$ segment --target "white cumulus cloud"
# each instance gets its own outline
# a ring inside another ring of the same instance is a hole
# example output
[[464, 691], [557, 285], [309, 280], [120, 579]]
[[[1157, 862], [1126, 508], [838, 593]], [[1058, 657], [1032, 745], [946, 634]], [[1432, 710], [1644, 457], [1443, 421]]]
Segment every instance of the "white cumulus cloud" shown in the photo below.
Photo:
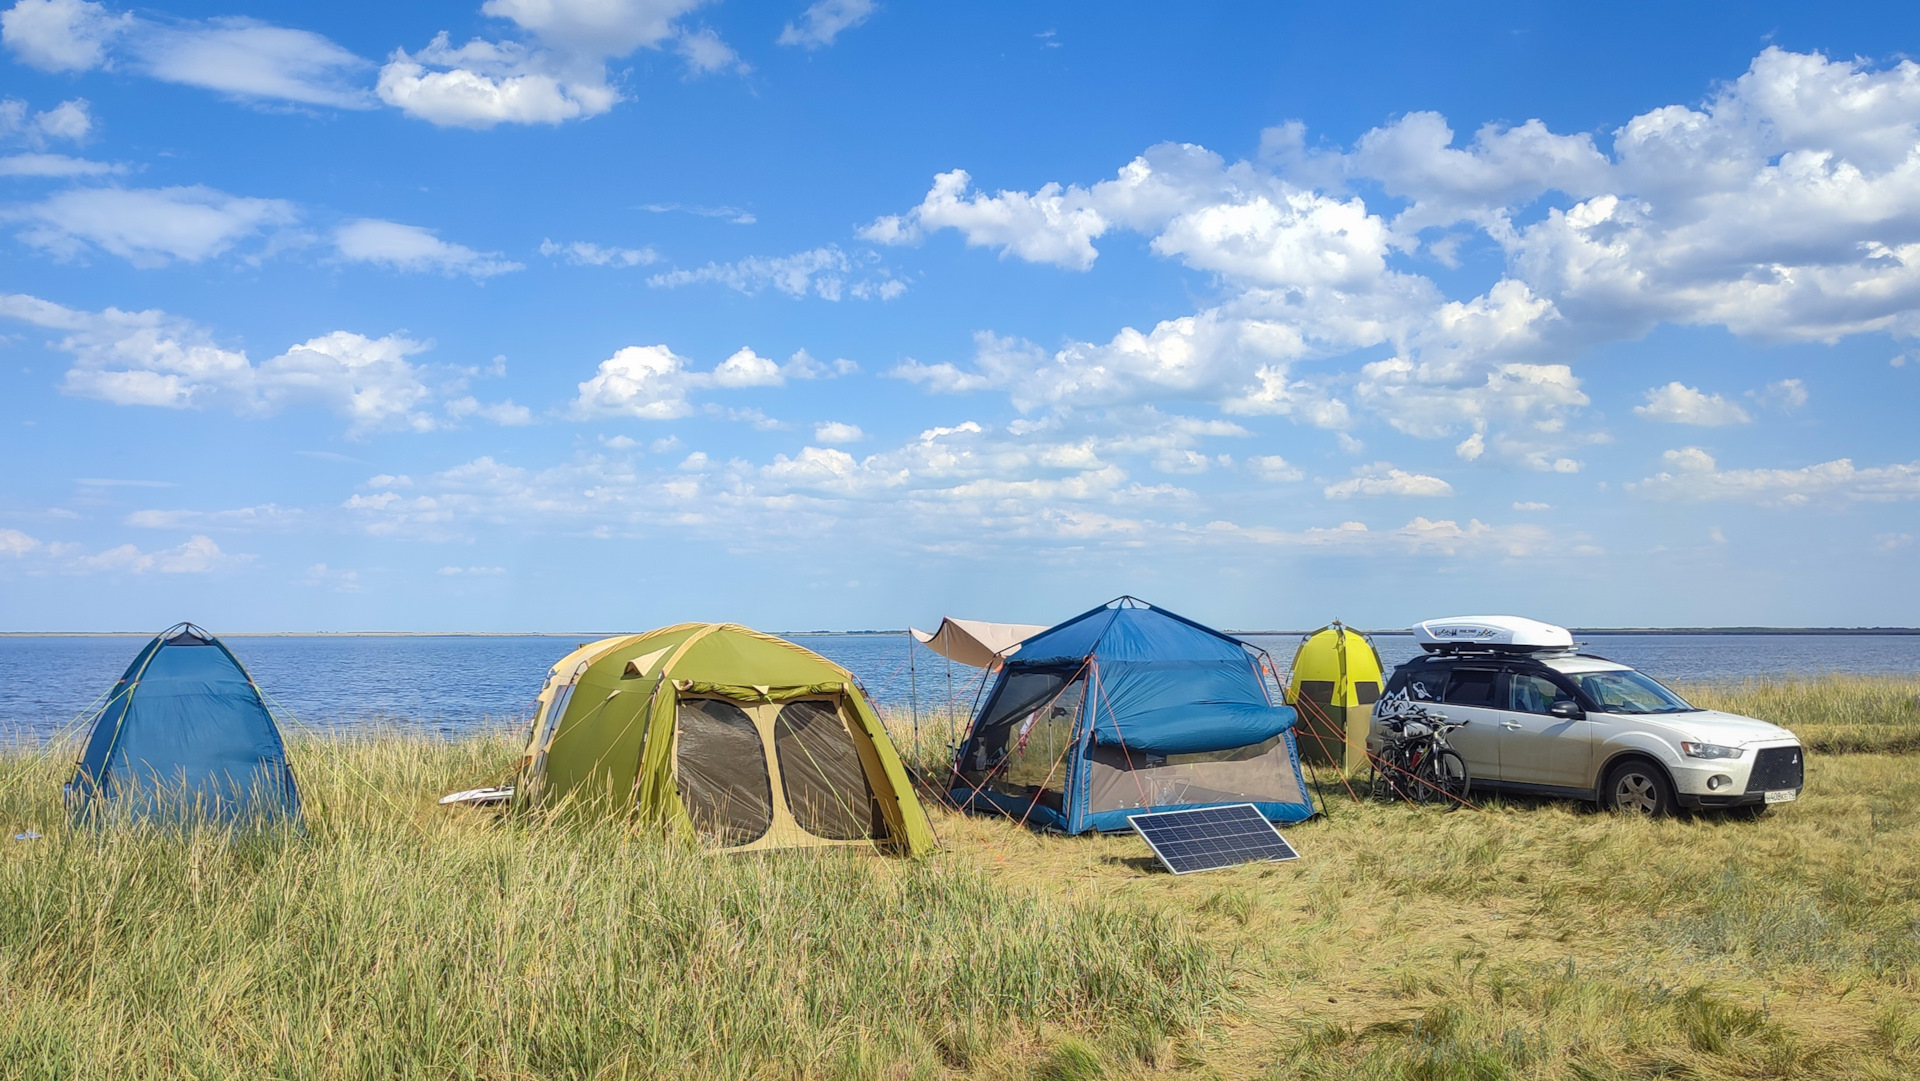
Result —
[[1627, 487], [1646, 498], [1687, 502], [1731, 501], [1781, 507], [1801, 506], [1816, 502], [1890, 502], [1920, 499], [1920, 462], [1861, 468], [1844, 458], [1798, 468], [1721, 469], [1713, 455], [1698, 447], [1687, 447], [1663, 453], [1667, 469]]
[[[1600, 424], [1580, 421], [1591, 404], [1578, 368], [1589, 346], [1641, 337], [1659, 322], [1720, 327], [1762, 341], [1829, 341], [1859, 333], [1920, 334], [1920, 62], [1884, 64], [1769, 48], [1697, 104], [1661, 106], [1621, 120], [1608, 139], [1553, 131], [1540, 120], [1484, 125], [1462, 138], [1443, 115], [1414, 111], [1370, 131], [1346, 148], [1310, 149], [1303, 124], [1270, 128], [1256, 160], [1230, 162], [1199, 145], [1154, 145], [1103, 180], [1052, 179], [1025, 189], [979, 186], [966, 168], [938, 173], [917, 206], [873, 220], [860, 234], [874, 244], [914, 244], [943, 229], [1007, 257], [1085, 272], [1116, 233], [1138, 233], [1154, 254], [1210, 276], [1215, 292], [1190, 315], [1146, 321], [1042, 351], [1025, 343], [977, 349], [974, 358], [905, 361], [891, 372], [940, 392], [1002, 390], [1023, 412], [1185, 397], [1238, 415], [1276, 414], [1342, 434], [1378, 422], [1420, 439], [1444, 440], [1462, 460], [1564, 473], [1581, 471], [1580, 449], [1613, 438]], [[1655, 389], [1640, 415], [1674, 423], [1739, 423], [1754, 406], [1682, 385]], [[1481, 256], [1501, 259], [1497, 280], [1478, 295], [1450, 296], [1422, 263], [1456, 264], [1463, 242], [1478, 237]], [[1793, 409], [1804, 387], [1755, 393], [1756, 405]]]
[[[243, 350], [222, 346], [205, 327], [159, 310], [131, 312], [110, 308], [96, 313], [71, 309], [32, 296], [0, 294], [0, 316], [55, 332], [54, 347], [74, 357], [61, 385], [65, 393], [119, 404], [184, 409], [217, 408], [248, 416], [266, 416], [294, 406], [323, 408], [348, 420], [350, 435], [385, 429], [431, 430], [441, 425], [428, 410], [439, 392], [427, 384], [427, 373], [409, 359], [428, 346], [397, 335], [375, 338], [340, 330], [308, 340], [256, 365]], [[518, 409], [509, 402], [497, 407], [476, 407], [468, 413], [502, 409], [493, 419], [510, 424]]]
[[411, 54], [397, 48], [381, 70], [376, 88], [381, 101], [438, 126], [486, 129], [501, 123], [554, 124], [607, 112], [621, 99], [607, 82], [604, 66], [560, 64], [548, 55], [514, 43], [493, 43], [477, 40], [455, 49], [444, 31], [420, 51]]
[[632, 267], [659, 262], [660, 256], [652, 247], [625, 248], [578, 241], [565, 244], [556, 243], [549, 239], [543, 239], [539, 251], [544, 256], [561, 258], [575, 265], [605, 267]]
[[1645, 404], [1634, 407], [1635, 414], [1652, 421], [1710, 427], [1749, 423], [1752, 418], [1743, 408], [1719, 395], [1706, 393], [1676, 381], [1647, 391]]
[[111, 13], [104, 5], [86, 0], [22, 0], [0, 15], [0, 41], [22, 62], [45, 71], [84, 71], [106, 64], [108, 44], [132, 24], [132, 15]]
[[406, 272], [425, 272], [468, 276], [477, 280], [524, 269], [522, 264], [505, 259], [499, 252], [486, 253], [440, 239], [422, 227], [375, 219], [359, 219], [340, 225], [334, 233], [334, 245], [340, 257], [350, 261], [367, 262]]
[[95, 161], [56, 154], [27, 153], [0, 157], [0, 176], [63, 178], [102, 176], [124, 173], [125, 169], [122, 165]]
[[1389, 463], [1381, 462], [1356, 468], [1352, 478], [1327, 485], [1323, 490], [1327, 499], [1349, 499], [1357, 497], [1394, 496], [1399, 497], [1440, 497], [1454, 494], [1451, 485], [1443, 479], [1428, 475], [1413, 473], [1393, 467]]
[[9, 528], [0, 528], [0, 554], [18, 558], [41, 547], [41, 541], [23, 532]]
[[376, 91], [386, 103], [437, 125], [485, 129], [501, 123], [552, 124], [604, 114], [623, 99], [607, 69], [608, 62], [642, 48], [659, 49], [673, 43], [695, 73], [746, 68], [712, 30], [687, 30], [676, 21], [706, 0], [486, 0], [482, 13], [513, 22], [525, 37], [494, 41], [477, 38], [455, 48], [444, 31], [416, 53], [396, 49], [380, 72]]
[[831, 45], [839, 34], [866, 21], [876, 9], [875, 0], [818, 0], [805, 8], [797, 22], [787, 22], [776, 42], [784, 46], [799, 46], [809, 49], [815, 49]]
[[41, 202], [7, 213], [25, 224], [21, 239], [60, 258], [77, 259], [96, 249], [116, 255], [139, 267], [152, 268], [175, 262], [200, 262], [225, 254], [247, 241], [262, 240], [269, 242], [250, 254], [267, 252], [275, 235], [299, 220], [294, 206], [282, 200], [239, 197], [202, 186], [151, 189], [83, 188], [58, 192]]
[[224, 553], [217, 543], [205, 535], [195, 535], [178, 546], [159, 550], [144, 550], [128, 543], [95, 554], [79, 556], [70, 561], [64, 569], [70, 573], [87, 574], [206, 574], [247, 559]]
[[354, 109], [375, 107], [376, 99], [362, 81], [374, 65], [320, 34], [243, 17], [223, 17], [204, 20], [152, 20], [129, 13], [118, 13], [90, 0], [20, 0], [0, 16], [0, 40], [24, 63], [49, 71], [83, 71], [99, 67], [120, 67], [161, 81], [210, 89], [241, 100], [271, 101]]
[[94, 126], [90, 103], [83, 99], [68, 99], [47, 110], [35, 111], [23, 100], [16, 98], [0, 99], [0, 142], [18, 142], [37, 150], [46, 147], [51, 141], [82, 142], [93, 132]]
[[687, 63], [691, 74], [709, 74], [730, 71], [737, 74], [745, 74], [753, 70], [712, 29], [703, 29], [680, 34], [676, 43], [676, 51]]
[[250, 18], [230, 17], [185, 24], [139, 23], [128, 44], [144, 73], [162, 81], [204, 88], [242, 99], [255, 99], [354, 109], [375, 108], [377, 99], [361, 81], [374, 65], [321, 35], [309, 31], [272, 25]]
[[718, 284], [752, 295], [769, 288], [798, 299], [811, 294], [833, 302], [849, 295], [858, 299], [893, 299], [906, 291], [905, 283], [891, 277], [885, 269], [871, 270], [839, 247], [830, 245], [782, 257], [751, 257], [731, 263], [711, 263], [694, 270], [679, 269], [649, 276], [648, 285], [658, 288], [674, 288], [697, 284]]
[[857, 425], [841, 422], [832, 421], [819, 423], [815, 429], [814, 441], [824, 446], [832, 446], [860, 442], [866, 437], [864, 433]]
[[[854, 370], [844, 360], [829, 368], [801, 349], [783, 365], [743, 347], [706, 372], [692, 369], [689, 360], [662, 345], [624, 347], [599, 364], [594, 375], [578, 385], [578, 393], [568, 412], [576, 421], [617, 415], [649, 420], [669, 420], [687, 416], [695, 410], [689, 395], [700, 389], [733, 389], [782, 386], [790, 379], [815, 379]], [[780, 426], [755, 410], [733, 410], [720, 413], [764, 429]]]
[[1031, 194], [1006, 190], [993, 195], [970, 192], [971, 176], [963, 169], [938, 175], [922, 203], [904, 215], [884, 216], [862, 230], [860, 236], [872, 242], [886, 244], [917, 243], [925, 233], [949, 227], [961, 232], [969, 246], [993, 247], [1026, 260], [1085, 270], [1092, 266], [1097, 255], [1091, 243], [1110, 227], [1105, 218], [1091, 206], [1087, 191], [1050, 184]]
[[1279, 456], [1268, 455], [1251, 457], [1247, 463], [1261, 480], [1274, 483], [1289, 483], [1303, 480], [1305, 475], [1303, 470]]

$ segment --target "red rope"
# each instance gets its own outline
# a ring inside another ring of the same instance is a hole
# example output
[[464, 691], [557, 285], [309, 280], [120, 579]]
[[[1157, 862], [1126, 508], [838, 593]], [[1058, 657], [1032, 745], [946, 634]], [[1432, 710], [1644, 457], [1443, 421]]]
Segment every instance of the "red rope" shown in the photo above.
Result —
[[[1352, 799], [1357, 802], [1360, 798], [1347, 780], [1345, 774], [1345, 742], [1344, 737], [1341, 742], [1341, 753], [1337, 759], [1340, 780]], [[1333, 722], [1331, 718], [1321, 712], [1318, 704], [1307, 698], [1303, 694], [1295, 704], [1296, 711], [1302, 706], [1309, 707], [1317, 719], [1331, 726]], [[1330, 758], [1335, 757], [1320, 733], [1309, 726], [1308, 734], [1314, 739], [1320, 750]], [[1364, 752], [1371, 757], [1370, 752]]]
[[1136, 785], [1136, 791], [1143, 808], [1151, 806], [1133, 764], [1130, 751], [1125, 744], [1117, 715], [1113, 712], [1104, 688], [1104, 684], [1097, 664], [1093, 664], [1093, 669], [1096, 688], [1099, 693], [1099, 704], [1106, 706], [1125, 760], [1128, 766], [1128, 773]]

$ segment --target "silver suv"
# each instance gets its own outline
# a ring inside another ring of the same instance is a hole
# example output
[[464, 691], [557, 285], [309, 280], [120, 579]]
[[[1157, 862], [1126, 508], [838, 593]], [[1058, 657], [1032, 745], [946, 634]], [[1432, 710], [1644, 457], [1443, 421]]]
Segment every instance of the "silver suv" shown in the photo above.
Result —
[[1773, 804], [1797, 800], [1804, 778], [1803, 748], [1791, 731], [1757, 719], [1693, 707], [1668, 688], [1625, 665], [1570, 650], [1521, 652], [1458, 648], [1414, 658], [1396, 669], [1375, 712], [1368, 748], [1378, 750], [1381, 708], [1401, 700], [1438, 704], [1449, 718], [1468, 722], [1448, 739], [1466, 761], [1472, 788], [1593, 801], [1607, 809], [1658, 816], [1686, 809], [1736, 808], [1757, 816]]

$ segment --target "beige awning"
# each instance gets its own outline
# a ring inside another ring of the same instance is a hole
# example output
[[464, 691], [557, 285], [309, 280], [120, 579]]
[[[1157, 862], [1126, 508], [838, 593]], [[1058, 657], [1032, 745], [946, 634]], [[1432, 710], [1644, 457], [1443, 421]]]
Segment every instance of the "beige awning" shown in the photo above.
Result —
[[916, 640], [944, 656], [974, 667], [988, 667], [1016, 652], [1020, 642], [1044, 630], [1046, 626], [956, 619], [943, 618], [937, 630], [931, 633], [910, 627], [910, 632]]

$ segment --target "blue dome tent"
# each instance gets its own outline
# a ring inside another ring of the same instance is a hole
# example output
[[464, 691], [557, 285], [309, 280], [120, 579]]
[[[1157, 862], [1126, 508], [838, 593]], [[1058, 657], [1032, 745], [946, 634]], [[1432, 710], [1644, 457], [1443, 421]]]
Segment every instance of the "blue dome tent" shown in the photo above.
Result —
[[1294, 709], [1274, 704], [1259, 666], [1263, 653], [1229, 636], [1131, 597], [1123, 597], [1031, 637], [1006, 661], [956, 754], [951, 796], [961, 808], [1006, 814], [1038, 827], [1069, 833], [1125, 830], [1129, 814], [1253, 802], [1273, 822], [1301, 822], [1316, 813], [1301, 770], [1293, 731]]
[[132, 820], [247, 822], [301, 819], [298, 795], [281, 736], [250, 676], [224, 644], [203, 629], [184, 622], [159, 634], [139, 653], [114, 688], [89, 734], [65, 798], [77, 818], [124, 816]]

